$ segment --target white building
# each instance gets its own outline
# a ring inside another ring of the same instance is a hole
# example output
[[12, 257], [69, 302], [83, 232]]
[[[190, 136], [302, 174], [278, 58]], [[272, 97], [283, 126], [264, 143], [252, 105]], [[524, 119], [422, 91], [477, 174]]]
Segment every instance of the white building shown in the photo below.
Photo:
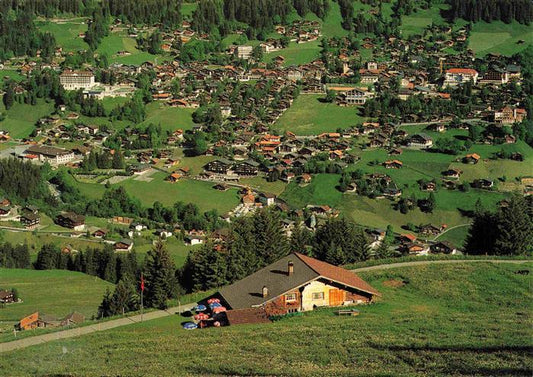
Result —
[[447, 70], [445, 74], [444, 86], [455, 86], [471, 81], [476, 85], [478, 78], [479, 75], [477, 71], [473, 69], [457, 68], [453, 68]]
[[95, 84], [95, 78], [93, 73], [89, 71], [78, 71], [66, 70], [60, 74], [60, 82], [64, 89], [68, 90], [87, 89], [93, 87]]
[[252, 55], [253, 47], [251, 46], [238, 46], [235, 50], [235, 52], [238, 58], [247, 60], [250, 59], [251, 55]]
[[26, 151], [26, 158], [32, 155], [37, 157], [41, 162], [48, 162], [53, 165], [58, 165], [67, 163], [71, 161], [75, 158], [74, 152], [69, 150], [48, 146], [42, 146], [34, 145], [29, 147]]

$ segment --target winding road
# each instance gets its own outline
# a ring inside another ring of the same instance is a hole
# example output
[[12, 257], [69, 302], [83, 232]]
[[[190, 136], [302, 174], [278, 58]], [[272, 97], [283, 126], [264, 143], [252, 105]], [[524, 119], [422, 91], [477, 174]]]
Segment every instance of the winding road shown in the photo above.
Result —
[[[5, 352], [12, 351], [61, 339], [71, 338], [96, 332], [104, 331], [141, 322], [141, 314], [93, 324], [76, 328], [25, 338], [9, 342], [0, 343], [0, 353]], [[480, 259], [478, 260], [449, 260], [419, 261], [405, 262], [358, 268], [351, 271], [356, 272], [361, 272], [386, 269], [434, 264], [467, 263], [477, 263], [481, 262], [521, 264], [531, 262], [531, 260], [489, 260]], [[192, 303], [170, 308], [166, 310], [157, 310], [143, 314], [143, 321], [152, 320], [177, 314], [181, 311], [187, 311], [193, 308], [197, 304]]]

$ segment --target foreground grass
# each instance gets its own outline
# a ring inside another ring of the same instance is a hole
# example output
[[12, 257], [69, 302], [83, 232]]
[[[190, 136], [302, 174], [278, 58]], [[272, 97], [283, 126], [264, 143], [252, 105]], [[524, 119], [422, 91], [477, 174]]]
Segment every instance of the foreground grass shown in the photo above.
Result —
[[[525, 265], [496, 265], [479, 263], [401, 268], [385, 271], [368, 272], [361, 275], [383, 293], [382, 302], [360, 308], [362, 314], [357, 317], [338, 317], [329, 309], [316, 311], [267, 325], [248, 325], [188, 332], [179, 327], [184, 318], [177, 315], [83, 337], [57, 341], [3, 355], [0, 372], [11, 376], [30, 375], [71, 374], [89, 376], [112, 375], [156, 375], [160, 376], [220, 374], [227, 375], [343, 376], [362, 375], [426, 376], [453, 375], [531, 375], [531, 297], [528, 277], [514, 273]], [[392, 287], [390, 281], [403, 282], [404, 286]]]

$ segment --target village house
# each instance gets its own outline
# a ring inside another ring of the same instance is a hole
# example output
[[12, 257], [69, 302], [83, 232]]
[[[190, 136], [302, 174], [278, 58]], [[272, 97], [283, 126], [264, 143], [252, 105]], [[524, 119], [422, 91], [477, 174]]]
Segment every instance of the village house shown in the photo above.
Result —
[[14, 291], [0, 290], [0, 302], [1, 304], [12, 303], [15, 301], [15, 296], [13, 292]]
[[430, 148], [433, 144], [432, 138], [426, 135], [422, 134], [412, 135], [408, 143], [409, 148], [410, 147], [419, 148]]
[[351, 271], [327, 263], [298, 253], [293, 253], [279, 260], [247, 277], [221, 289], [217, 294], [226, 308], [230, 309], [229, 313], [234, 310], [253, 309], [260, 311], [265, 311], [267, 315], [276, 315], [302, 311], [306, 311], [325, 306], [334, 307], [361, 304], [373, 302], [380, 293]]
[[55, 222], [59, 225], [68, 228], [72, 229], [76, 231], [83, 231], [85, 227], [85, 217], [72, 212], [66, 212], [58, 215]]
[[447, 241], [438, 241], [430, 246], [430, 251], [433, 253], [439, 253], [450, 254], [454, 255], [459, 253], [457, 249], [451, 242]]
[[132, 240], [127, 239], [123, 239], [114, 243], [113, 247], [115, 251], [128, 251], [128, 252], [132, 250], [134, 244]]
[[32, 230], [36, 228], [37, 228], [40, 223], [40, 218], [39, 214], [28, 211], [24, 211], [21, 215], [20, 217], [20, 221], [23, 226], [27, 229]]

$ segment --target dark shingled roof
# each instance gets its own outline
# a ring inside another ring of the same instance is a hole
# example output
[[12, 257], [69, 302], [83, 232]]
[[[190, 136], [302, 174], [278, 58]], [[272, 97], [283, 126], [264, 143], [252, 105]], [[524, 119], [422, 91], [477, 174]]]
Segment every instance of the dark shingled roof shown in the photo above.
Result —
[[[329, 264], [301, 254], [293, 253], [271, 264], [241, 280], [220, 289], [219, 293], [231, 309], [237, 309], [248, 308], [261, 305], [289, 291], [321, 277], [374, 295], [380, 295], [377, 291], [351, 271], [338, 267]], [[289, 277], [287, 270], [289, 260], [294, 264], [294, 271]], [[265, 285], [268, 289], [268, 297], [262, 297], [262, 289]]]
[[230, 310], [225, 313], [228, 321], [230, 325], [244, 324], [265, 323], [269, 323], [270, 321], [264, 309], [262, 308], [247, 308], [245, 309]]

